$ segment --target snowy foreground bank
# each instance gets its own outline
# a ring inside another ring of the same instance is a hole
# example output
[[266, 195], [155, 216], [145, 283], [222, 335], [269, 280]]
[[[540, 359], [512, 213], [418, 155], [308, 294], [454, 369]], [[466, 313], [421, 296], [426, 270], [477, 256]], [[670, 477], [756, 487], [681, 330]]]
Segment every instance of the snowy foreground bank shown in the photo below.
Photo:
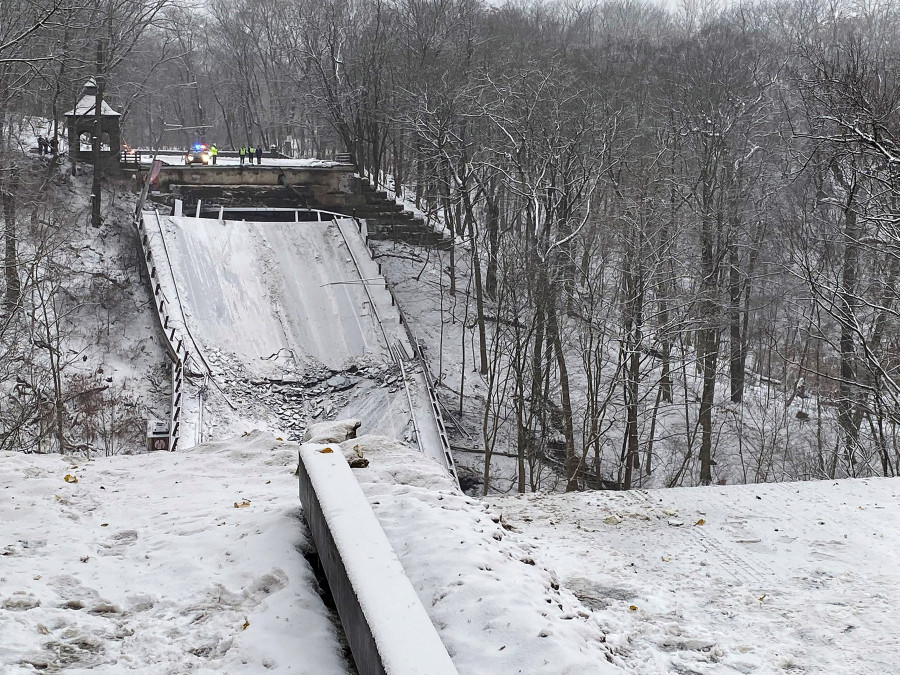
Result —
[[[354, 471], [460, 673], [897, 673], [900, 582], [897, 480], [875, 480], [618, 493], [495, 498], [486, 503], [461, 495], [432, 461], [385, 439], [364, 436], [350, 441], [371, 463]], [[336, 628], [316, 590], [315, 578], [302, 553], [309, 546], [297, 496], [296, 445], [257, 433], [176, 453], [102, 458], [89, 462], [51, 455], [0, 454], [0, 672], [100, 672], [345, 673], [348, 668]]]

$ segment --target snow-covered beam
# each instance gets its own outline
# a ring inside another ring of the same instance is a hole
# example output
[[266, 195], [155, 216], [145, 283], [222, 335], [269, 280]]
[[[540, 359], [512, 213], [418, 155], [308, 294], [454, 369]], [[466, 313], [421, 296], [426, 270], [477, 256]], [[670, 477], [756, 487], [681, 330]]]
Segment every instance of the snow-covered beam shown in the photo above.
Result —
[[361, 675], [411, 675], [415, 673], [434, 675], [455, 675], [457, 671], [343, 455], [339, 445], [303, 444], [299, 453], [300, 496], [312, 536], [358, 670]]

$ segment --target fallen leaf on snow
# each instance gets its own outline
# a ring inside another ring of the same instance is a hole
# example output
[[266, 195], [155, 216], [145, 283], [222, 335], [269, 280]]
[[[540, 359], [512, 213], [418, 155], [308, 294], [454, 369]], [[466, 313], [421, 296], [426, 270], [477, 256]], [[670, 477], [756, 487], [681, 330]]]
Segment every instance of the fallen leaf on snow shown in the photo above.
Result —
[[632, 611], [637, 611], [638, 607], [634, 605], [632, 605], [628, 608]]
[[705, 525], [705, 520], [701, 518], [694, 524], [697, 526], [701, 526]]
[[242, 502], [238, 503], [239, 502], [234, 502], [234, 508], [242, 508], [249, 507], [251, 503], [247, 500], [243, 500]]
[[244, 622], [242, 625], [242, 630], [246, 630], [249, 626], [250, 624], [248, 620], [246, 618]]
[[70, 474], [66, 474], [64, 478], [65, 482], [70, 483], [75, 483], [79, 482], [77, 477]]
[[322, 454], [326, 454], [333, 453], [333, 450], [329, 447], [327, 447], [319, 451]]

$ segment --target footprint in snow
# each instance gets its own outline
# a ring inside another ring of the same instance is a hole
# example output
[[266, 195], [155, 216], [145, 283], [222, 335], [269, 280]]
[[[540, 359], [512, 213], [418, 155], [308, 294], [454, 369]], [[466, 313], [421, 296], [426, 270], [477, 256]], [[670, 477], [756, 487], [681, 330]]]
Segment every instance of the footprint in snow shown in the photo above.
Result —
[[101, 548], [106, 550], [99, 550], [97, 554], [105, 556], [117, 555], [123, 547], [135, 544], [139, 537], [136, 530], [121, 530], [110, 535], [109, 540], [100, 544]]

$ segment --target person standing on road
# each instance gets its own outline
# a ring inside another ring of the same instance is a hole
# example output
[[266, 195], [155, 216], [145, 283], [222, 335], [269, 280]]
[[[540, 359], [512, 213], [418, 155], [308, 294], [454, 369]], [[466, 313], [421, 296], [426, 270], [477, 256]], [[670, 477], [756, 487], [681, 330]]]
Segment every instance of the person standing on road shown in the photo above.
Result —
[[217, 161], [217, 157], [218, 151], [217, 146], [214, 142], [210, 148], [210, 153], [213, 165], [216, 165]]
[[244, 145], [240, 146], [239, 153], [240, 165], [243, 166], [245, 162], [246, 154], [246, 148]]
[[257, 165], [261, 165], [261, 161], [263, 153], [263, 150], [261, 145], [256, 148], [256, 153]]
[[255, 148], [251, 143], [248, 147], [248, 162], [251, 166], [253, 162], [255, 152]]

